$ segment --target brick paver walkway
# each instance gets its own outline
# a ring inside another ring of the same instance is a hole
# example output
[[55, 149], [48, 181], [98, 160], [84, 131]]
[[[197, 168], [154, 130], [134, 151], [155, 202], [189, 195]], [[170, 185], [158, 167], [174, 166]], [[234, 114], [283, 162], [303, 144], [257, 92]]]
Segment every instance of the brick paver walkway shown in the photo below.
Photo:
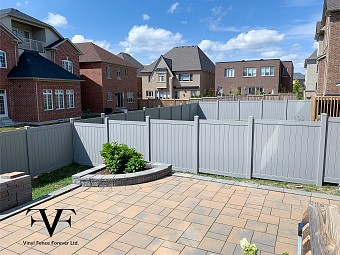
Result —
[[[247, 187], [237, 186], [182, 177], [171, 176], [161, 180], [134, 186], [107, 188], [79, 188], [44, 203], [34, 208], [46, 208], [50, 223], [52, 223], [56, 208], [71, 208], [76, 210], [76, 216], [69, 212], [63, 212], [61, 219], [66, 220], [68, 215], [72, 215], [72, 228], [65, 222], [59, 222], [55, 234], [50, 238], [43, 223], [37, 222], [30, 226], [30, 217], [41, 219], [39, 212], [29, 213], [23, 212], [0, 222], [0, 254], [32, 254], [36, 255], [43, 254], [76, 254], [80, 255], [105, 254], [159, 254], [163, 255], [170, 254], [223, 254], [227, 255], [236, 254], [243, 254], [238, 242], [245, 237], [255, 243], [259, 249], [261, 255], [272, 254], [280, 254], [286, 250], [291, 255], [296, 254], [297, 246], [297, 225], [308, 203], [309, 197]], [[339, 202], [323, 199], [311, 198], [318, 202], [339, 204]], [[52, 245], [37, 244], [36, 241], [56, 242]], [[68, 245], [58, 245], [57, 242], [69, 241]], [[24, 242], [35, 242], [30, 245]]]

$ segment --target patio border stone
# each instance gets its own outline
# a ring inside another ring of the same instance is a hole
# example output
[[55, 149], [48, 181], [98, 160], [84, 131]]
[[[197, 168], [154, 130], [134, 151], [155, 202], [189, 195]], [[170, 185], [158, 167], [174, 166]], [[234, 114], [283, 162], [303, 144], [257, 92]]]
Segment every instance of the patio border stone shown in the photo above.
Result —
[[95, 172], [99, 171], [105, 168], [105, 163], [87, 170], [76, 174], [72, 176], [72, 183], [75, 184], [86, 187], [107, 187], [120, 186], [133, 185], [153, 181], [164, 177], [168, 175], [172, 172], [172, 165], [155, 162], [150, 163], [147, 164], [147, 166], [152, 168], [150, 169], [138, 172], [125, 174], [117, 174], [107, 175], [95, 174]]

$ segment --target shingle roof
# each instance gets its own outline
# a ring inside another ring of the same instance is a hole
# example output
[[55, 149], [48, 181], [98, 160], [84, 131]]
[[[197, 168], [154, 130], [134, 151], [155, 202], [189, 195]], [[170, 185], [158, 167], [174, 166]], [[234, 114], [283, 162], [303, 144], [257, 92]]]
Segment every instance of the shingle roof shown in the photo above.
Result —
[[307, 64], [316, 64], [317, 56], [317, 50], [315, 50], [306, 60], [305, 58], [304, 64], [304, 68], [307, 68]]
[[315, 60], [317, 59], [317, 50], [316, 50], [306, 59]]
[[338, 0], [326, 0], [327, 10], [328, 11], [340, 11], [340, 1]]
[[134, 58], [129, 54], [128, 53], [120, 52], [117, 56], [132, 64], [134, 64], [138, 69], [142, 70], [144, 67], [144, 65], [142, 64]]
[[[188, 71], [195, 70], [199, 71], [203, 70], [206, 71], [215, 72], [215, 66], [213, 63], [198, 46], [178, 46], [180, 47], [175, 47], [168, 52], [163, 56], [166, 59], [171, 59], [171, 67], [173, 72], [180, 71]], [[141, 72], [147, 73], [153, 71], [159, 59], [151, 64], [145, 67]], [[170, 66], [168, 61], [167, 64]]]
[[296, 79], [302, 80], [305, 79], [305, 75], [304, 75], [301, 73], [294, 73], [293, 76], [294, 81]]
[[79, 56], [79, 63], [100, 62], [104, 62], [118, 65], [131, 67], [133, 68], [137, 68], [136, 66], [128, 62], [121, 58], [106, 50], [91, 42], [88, 42], [84, 43], [75, 43], [76, 47], [80, 49], [80, 51], [84, 54]]
[[45, 58], [38, 53], [33, 51], [24, 51], [21, 55], [19, 59], [18, 63], [9, 73], [7, 77], [10, 79], [31, 78], [37, 78], [57, 80], [80, 81], [80, 78], [73, 74], [65, 70], [65, 69], [58, 65]]

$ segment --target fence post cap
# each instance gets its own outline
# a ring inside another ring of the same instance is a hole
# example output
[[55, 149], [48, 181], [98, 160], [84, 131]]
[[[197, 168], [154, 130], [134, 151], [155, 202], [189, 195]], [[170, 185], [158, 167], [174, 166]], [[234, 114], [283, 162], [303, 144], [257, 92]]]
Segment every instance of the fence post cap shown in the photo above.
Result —
[[101, 113], [101, 118], [105, 118], [105, 113]]
[[24, 126], [24, 129], [29, 129], [31, 127], [29, 126]]

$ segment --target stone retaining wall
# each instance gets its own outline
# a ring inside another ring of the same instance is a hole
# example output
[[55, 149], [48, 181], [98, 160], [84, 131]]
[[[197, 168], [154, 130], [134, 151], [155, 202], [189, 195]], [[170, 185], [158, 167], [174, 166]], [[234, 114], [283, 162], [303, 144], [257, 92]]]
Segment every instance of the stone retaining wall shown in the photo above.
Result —
[[23, 172], [11, 172], [13, 173], [8, 173], [0, 175], [0, 212], [2, 212], [32, 200], [32, 194], [31, 177]]

